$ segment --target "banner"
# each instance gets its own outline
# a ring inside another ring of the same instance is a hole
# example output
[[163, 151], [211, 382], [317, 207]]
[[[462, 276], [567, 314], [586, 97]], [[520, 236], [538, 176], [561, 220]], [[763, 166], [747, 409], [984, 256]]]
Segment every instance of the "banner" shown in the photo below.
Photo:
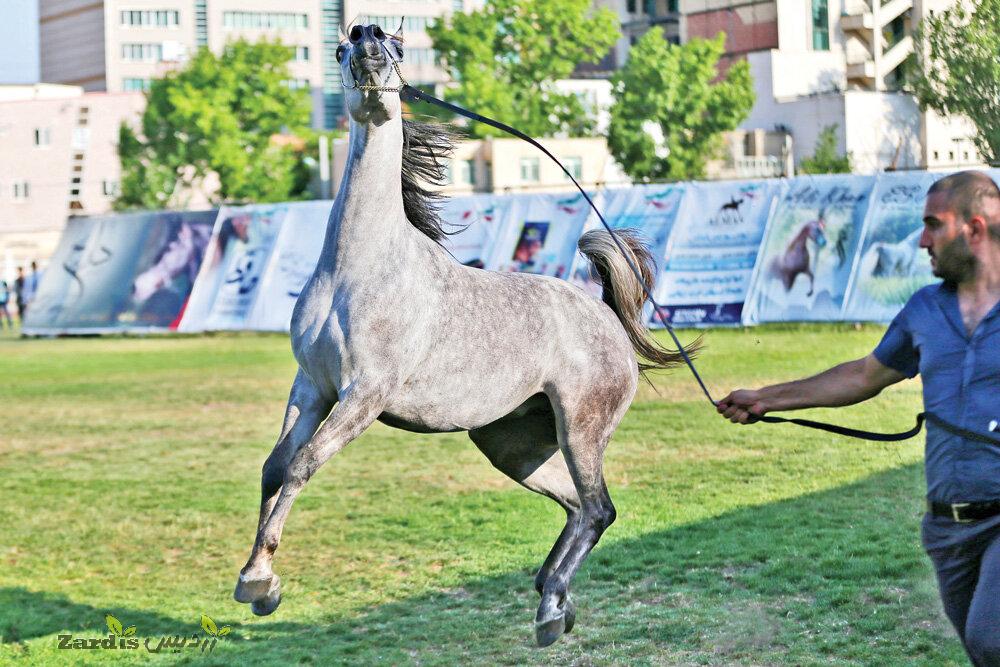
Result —
[[262, 276], [269, 263], [282, 222], [291, 204], [274, 204], [237, 207], [225, 207], [220, 210], [189, 304], [180, 323], [179, 330], [186, 332], [210, 330], [241, 330], [246, 328], [249, 315], [255, 301]]
[[512, 196], [498, 228], [495, 239], [484, 263], [484, 268], [491, 270], [524, 272], [564, 278], [568, 276], [576, 244], [591, 210], [582, 194], [571, 195], [531, 194]]
[[[658, 277], [654, 298], [664, 308], [663, 314], [671, 325], [736, 325], [740, 323], [745, 299], [766, 224], [776, 198], [786, 188], [784, 181], [772, 180], [755, 182], [692, 183], [688, 185], [685, 197], [667, 247], [664, 268]], [[651, 311], [649, 325], [655, 327], [663, 325]]]
[[836, 321], [842, 319], [844, 300], [875, 177], [830, 175], [799, 177], [789, 182], [787, 190], [782, 194], [767, 227], [752, 279], [743, 316], [744, 324], [784, 321]]
[[[644, 185], [606, 191], [603, 203], [595, 200], [595, 204], [602, 210], [605, 220], [612, 229], [627, 228], [637, 228], [652, 252], [658, 271], [663, 268], [666, 246], [685, 196], [686, 186], [682, 184]], [[579, 251], [575, 251], [570, 280], [595, 297], [600, 298], [602, 291], [599, 281], [592, 275], [590, 262]], [[587, 222], [586, 230], [604, 228], [594, 214]]]
[[189, 297], [208, 242], [215, 211], [197, 212], [149, 212], [102, 217], [70, 222], [59, 248], [43, 278], [35, 303], [29, 308], [25, 324], [25, 333], [84, 333], [122, 331], [150, 331], [174, 329]]
[[939, 173], [909, 172], [879, 175], [876, 180], [861, 246], [860, 257], [851, 280], [844, 316], [848, 320], [886, 322], [891, 320], [918, 289], [936, 280], [931, 271], [929, 254], [918, 246], [923, 229], [923, 212], [928, 188], [944, 175]]
[[445, 229], [451, 232], [443, 241], [443, 246], [462, 264], [481, 268], [485, 266], [486, 257], [493, 245], [504, 220], [512, 198], [489, 195], [474, 195], [447, 199], [442, 203], [440, 214], [445, 224]]
[[257, 297], [245, 325], [247, 329], [273, 331], [289, 331], [292, 313], [299, 295], [316, 268], [323, 246], [327, 225], [333, 201], [311, 201], [289, 204], [287, 213], [281, 223], [275, 246], [257, 292]]

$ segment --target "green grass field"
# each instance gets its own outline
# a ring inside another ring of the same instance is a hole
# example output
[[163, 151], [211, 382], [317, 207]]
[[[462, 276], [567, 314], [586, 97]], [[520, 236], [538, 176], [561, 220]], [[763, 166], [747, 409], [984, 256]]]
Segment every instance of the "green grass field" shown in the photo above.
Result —
[[[931, 569], [918, 543], [923, 491], [920, 438], [900, 445], [866, 443], [784, 425], [735, 426], [714, 415], [685, 369], [654, 377], [655, 389], [644, 386], [608, 449], [605, 471], [619, 517], [576, 578], [577, 629], [546, 650], [534, 648], [532, 576], [563, 524], [558, 506], [513, 484], [488, 464], [464, 434], [414, 435], [377, 425], [319, 471], [297, 500], [274, 563], [283, 580], [284, 602], [273, 616], [258, 619], [230, 596], [255, 532], [260, 470], [278, 432], [294, 367], [286, 336], [235, 336], [40, 340], [0, 339], [0, 663], [39, 664], [145, 663], [250, 664], [642, 664], [659, 665], [964, 664], [964, 654], [940, 610]], [[714, 393], [790, 378], [869, 352], [882, 333], [879, 327], [787, 326], [708, 332], [700, 366]], [[865, 405], [810, 415], [877, 431], [909, 429], [920, 403], [918, 383], [906, 381]], [[202, 613], [231, 630], [209, 654], [187, 648], [150, 654], [141, 642], [174, 635], [202, 635]], [[60, 649], [58, 635], [107, 638], [106, 613], [135, 628], [139, 649]]]

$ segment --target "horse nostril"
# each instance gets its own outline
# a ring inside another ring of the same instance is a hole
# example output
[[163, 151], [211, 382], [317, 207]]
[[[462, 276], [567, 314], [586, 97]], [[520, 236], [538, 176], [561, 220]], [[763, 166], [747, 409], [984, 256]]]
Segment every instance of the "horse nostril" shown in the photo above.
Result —
[[363, 35], [363, 29], [359, 26], [354, 26], [350, 32], [349, 38], [352, 43], [357, 44], [361, 40]]
[[373, 36], [380, 41], [385, 39], [385, 34], [381, 27], [376, 25], [372, 31]]

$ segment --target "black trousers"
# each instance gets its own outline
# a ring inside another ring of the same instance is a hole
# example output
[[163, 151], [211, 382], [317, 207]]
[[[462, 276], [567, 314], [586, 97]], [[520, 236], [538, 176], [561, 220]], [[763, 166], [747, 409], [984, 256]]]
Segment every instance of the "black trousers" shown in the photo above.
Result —
[[[995, 519], [984, 520], [980, 527], [973, 524], [955, 524], [953, 529], [949, 529], [950, 518], [929, 517], [924, 520], [924, 543], [935, 569], [945, 613], [955, 628], [973, 664], [977, 667], [1000, 667], [1000, 523]], [[949, 530], [953, 531], [954, 539], [938, 539]]]

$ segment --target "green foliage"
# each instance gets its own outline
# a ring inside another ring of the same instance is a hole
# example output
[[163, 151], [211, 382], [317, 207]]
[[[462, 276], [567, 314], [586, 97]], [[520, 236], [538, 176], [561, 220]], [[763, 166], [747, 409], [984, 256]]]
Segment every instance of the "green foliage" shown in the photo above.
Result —
[[823, 128], [817, 140], [814, 155], [810, 158], [804, 158], [799, 164], [799, 172], [806, 174], [823, 174], [850, 173], [852, 169], [852, 156], [850, 152], [844, 155], [840, 155], [837, 150], [837, 132], [838, 124], [832, 124]]
[[[627, 63], [612, 79], [615, 101], [611, 109], [609, 146], [615, 158], [632, 178], [638, 180], [675, 180], [700, 178], [704, 176], [707, 163], [721, 146], [722, 133], [733, 129], [748, 116], [755, 99], [748, 63], [744, 61], [733, 63], [724, 76], [719, 78], [718, 62], [724, 51], [725, 35], [721, 33], [713, 40], [694, 39], [681, 46], [672, 45], [664, 39], [662, 29], [654, 26], [631, 49]], [[653, 127], [662, 135], [662, 144], [658, 146], [659, 138], [650, 133]]]
[[909, 74], [909, 87], [922, 107], [932, 109], [943, 115], [965, 115], [977, 129], [973, 141], [983, 159], [994, 164], [1000, 161], [1000, 0], [975, 0], [970, 3], [957, 3], [951, 8], [924, 19], [914, 35], [914, 64]]
[[268, 202], [294, 199], [304, 190], [300, 151], [293, 145], [275, 143], [275, 135], [303, 131], [309, 124], [309, 103], [306, 91], [289, 89], [288, 46], [264, 41], [252, 44], [241, 40], [228, 44], [219, 56], [202, 48], [185, 68], [153, 81], [139, 132], [123, 124], [120, 129], [119, 153], [123, 171], [120, 196], [115, 208], [162, 208], [179, 204], [185, 190], [202, 184], [208, 175], [217, 175], [219, 187], [214, 200]]
[[[592, 133], [596, 116], [575, 94], [558, 92], [554, 83], [571, 75], [577, 63], [597, 63], [620, 37], [615, 14], [606, 7], [592, 12], [590, 0], [493, 0], [475, 12], [453, 14], [448, 23], [438, 22], [427, 29], [434, 46], [459, 87], [446, 91], [446, 99], [507, 123], [532, 136], [586, 136]], [[497, 136], [501, 131], [482, 124], [473, 124], [470, 129], [474, 137]]]

